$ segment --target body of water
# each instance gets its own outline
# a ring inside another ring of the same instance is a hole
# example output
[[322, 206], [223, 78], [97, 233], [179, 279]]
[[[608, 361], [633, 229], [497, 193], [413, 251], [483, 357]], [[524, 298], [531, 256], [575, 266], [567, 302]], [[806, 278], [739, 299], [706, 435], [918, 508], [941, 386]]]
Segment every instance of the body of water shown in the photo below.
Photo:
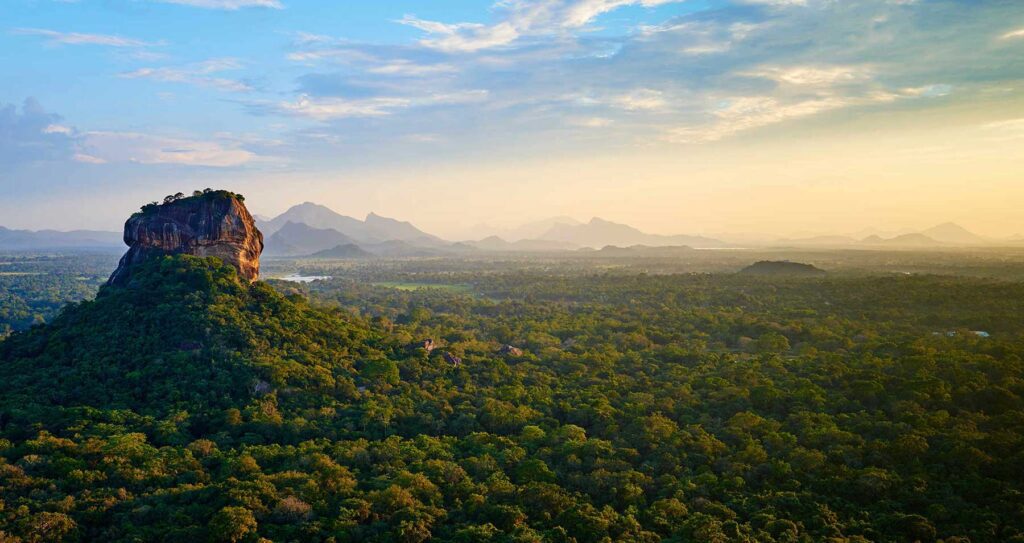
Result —
[[328, 280], [333, 278], [330, 276], [306, 276], [295, 274], [290, 275], [278, 279], [285, 281], [303, 283], [308, 283], [319, 280]]

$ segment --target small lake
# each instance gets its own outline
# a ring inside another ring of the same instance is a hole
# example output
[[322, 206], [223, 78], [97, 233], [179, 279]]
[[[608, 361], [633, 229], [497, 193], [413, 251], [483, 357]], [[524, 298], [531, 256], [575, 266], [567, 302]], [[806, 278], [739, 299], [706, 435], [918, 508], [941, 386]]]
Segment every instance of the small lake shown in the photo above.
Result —
[[288, 276], [277, 278], [284, 281], [303, 283], [308, 283], [319, 280], [327, 280], [332, 279], [332, 276], [306, 276], [295, 274], [293, 274]]

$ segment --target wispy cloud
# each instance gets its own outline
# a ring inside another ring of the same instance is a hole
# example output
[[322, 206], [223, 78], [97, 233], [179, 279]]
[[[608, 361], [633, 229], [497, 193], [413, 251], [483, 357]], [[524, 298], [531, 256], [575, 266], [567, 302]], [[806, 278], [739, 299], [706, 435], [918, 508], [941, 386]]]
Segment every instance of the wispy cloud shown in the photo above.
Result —
[[[739, 3], [753, 5], [763, 5], [777, 7], [806, 6], [808, 4], [808, 0], [739, 0]], [[897, 2], [906, 1], [908, 0], [896, 0]]]
[[143, 68], [121, 74], [121, 78], [132, 79], [149, 79], [166, 82], [191, 84], [210, 87], [232, 92], [246, 92], [252, 90], [248, 84], [237, 80], [213, 76], [218, 73], [242, 68], [242, 64], [237, 59], [224, 58], [220, 59], [213, 59], [180, 67], [171, 67]]
[[826, 87], [861, 82], [871, 78], [871, 68], [864, 66], [815, 66], [794, 66], [782, 67], [776, 66], [762, 67], [756, 70], [741, 73], [748, 76], [769, 79], [781, 84], [802, 87]]
[[1020, 28], [1022, 29], [1013, 30], [1006, 33], [1001, 36], [1001, 39], [1007, 40], [1012, 39], [1024, 39], [1024, 28]]
[[987, 139], [994, 141], [1007, 141], [1024, 140], [1024, 118], [1011, 119], [986, 123], [980, 127], [987, 133]]
[[[666, 132], [665, 140], [678, 143], [707, 143], [722, 140], [743, 132], [805, 118], [840, 109], [888, 104], [904, 99], [935, 98], [947, 95], [952, 90], [949, 85], [937, 84], [891, 91], [873, 86], [846, 93], [837, 88], [826, 88], [814, 93], [791, 96], [779, 95], [736, 96], [719, 99], [709, 113], [712, 120], [706, 123], [673, 127]], [[824, 84], [816, 76], [808, 78], [815, 84]], [[837, 82], [847, 81], [847, 78], [836, 78]]]
[[453, 73], [458, 71], [456, 67], [450, 64], [445, 63], [433, 64], [422, 64], [416, 63], [403, 59], [398, 59], [368, 68], [367, 72], [382, 75], [413, 76], [421, 76], [448, 73]]
[[665, 98], [663, 92], [652, 89], [645, 88], [638, 89], [613, 97], [610, 102], [613, 106], [630, 111], [640, 111], [659, 110], [665, 108], [668, 103]]
[[601, 117], [581, 117], [577, 118], [570, 118], [567, 120], [569, 125], [585, 128], [602, 128], [610, 126], [615, 123], [612, 119]]
[[501, 0], [493, 6], [499, 16], [497, 21], [491, 24], [485, 24], [469, 22], [447, 23], [422, 19], [409, 14], [397, 22], [419, 29], [429, 35], [419, 43], [426, 47], [453, 53], [469, 53], [492, 48], [507, 46], [524, 37], [562, 34], [585, 27], [601, 15], [626, 6], [638, 5], [645, 7], [654, 7], [683, 0]]
[[330, 98], [303, 96], [294, 101], [286, 101], [269, 108], [257, 105], [255, 109], [308, 118], [320, 121], [349, 118], [386, 116], [408, 108], [472, 103], [484, 101], [489, 94], [485, 90], [471, 90], [451, 93], [436, 93], [414, 96], [383, 96], [361, 99]]
[[714, 21], [670, 21], [657, 25], [643, 25], [638, 28], [637, 40], [641, 42], [655, 42], [661, 40], [671, 40], [678, 43], [678, 51], [684, 55], [709, 55], [729, 52], [738, 42], [742, 42], [765, 25], [746, 22], [737, 22], [729, 24], [721, 24]]
[[235, 142], [169, 137], [131, 132], [94, 131], [85, 133], [75, 159], [80, 162], [96, 164], [115, 162], [129, 162], [143, 164], [166, 164], [192, 166], [223, 167], [230, 167], [243, 165], [258, 159], [257, 155], [241, 147]]
[[278, 106], [279, 112], [320, 120], [326, 120], [353, 117], [370, 117], [388, 115], [395, 110], [410, 107], [411, 101], [405, 98], [382, 97], [354, 100], [335, 98], [312, 98], [308, 96], [301, 96], [294, 102], [281, 102]]
[[[456, 73], [460, 69], [455, 65], [436, 58], [429, 60], [395, 57], [396, 52], [390, 51], [385, 55], [368, 51], [364, 45], [328, 36], [305, 33], [298, 33], [293, 43], [295, 50], [285, 55], [288, 60], [310, 65], [329, 63], [352, 66], [371, 74], [380, 76], [421, 77]], [[398, 49], [416, 56], [414, 50]]]
[[20, 28], [10, 31], [14, 34], [45, 37], [50, 44], [77, 45], [92, 45], [128, 48], [138, 48], [155, 46], [162, 44], [114, 35], [68, 32], [61, 32], [47, 29], [31, 28]]
[[420, 19], [408, 14], [398, 22], [421, 30], [434, 37], [422, 39], [420, 43], [425, 46], [448, 52], [472, 52], [507, 45], [519, 38], [521, 32], [511, 23], [506, 21], [493, 25], [487, 25], [472, 23], [464, 23], [448, 24]]
[[201, 8], [233, 11], [245, 8], [261, 7], [262, 8], [283, 9], [284, 5], [278, 0], [152, 0], [161, 3], [184, 5]]
[[666, 140], [678, 143], [706, 143], [721, 140], [741, 132], [851, 106], [857, 103], [893, 101], [890, 95], [881, 95], [872, 99], [858, 100], [836, 96], [817, 97], [789, 102], [770, 96], [747, 96], [735, 97], [724, 101], [710, 113], [716, 119], [710, 123], [702, 125], [677, 127], [669, 130], [666, 135]]

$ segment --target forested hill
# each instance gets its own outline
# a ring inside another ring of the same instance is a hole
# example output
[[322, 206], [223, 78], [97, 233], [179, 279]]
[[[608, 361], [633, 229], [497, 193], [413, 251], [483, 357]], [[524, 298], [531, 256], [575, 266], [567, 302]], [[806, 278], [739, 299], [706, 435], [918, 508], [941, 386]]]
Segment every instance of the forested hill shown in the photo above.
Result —
[[261, 406], [276, 402], [274, 391], [294, 386], [303, 393], [289, 396], [296, 402], [306, 401], [310, 406], [329, 405], [336, 391], [355, 392], [353, 360], [374, 357], [373, 340], [367, 327], [350, 318], [311, 309], [302, 297], [285, 298], [266, 284], [240, 281], [235, 269], [216, 260], [183, 255], [153, 259], [140, 266], [139, 273], [127, 287], [104, 286], [95, 300], [71, 305], [51, 323], [14, 336], [0, 345], [0, 397], [8, 420], [28, 423], [37, 408], [62, 408], [86, 406], [102, 410], [123, 410], [158, 418], [181, 412], [205, 419], [227, 408], [245, 409], [256, 395]]
[[[941, 278], [786, 279], [777, 283], [741, 276], [544, 276], [504, 275], [484, 279], [520, 296], [501, 300], [452, 289], [401, 290], [340, 280], [301, 287], [240, 281], [236, 270], [215, 260], [181, 255], [151, 259], [134, 270], [129, 285], [103, 287], [97, 299], [72, 305], [50, 324], [17, 333], [0, 344], [0, 542], [17, 542], [532, 542], [995, 542], [1024, 540], [1024, 325], [1024, 284]], [[970, 322], [998, 324], [987, 338], [956, 325]], [[875, 292], [871, 312], [862, 308], [868, 292]], [[921, 319], [884, 320], [917, 312]]]
[[759, 261], [747, 267], [740, 271], [741, 274], [763, 276], [786, 276], [817, 277], [826, 275], [825, 271], [809, 264], [785, 261]]

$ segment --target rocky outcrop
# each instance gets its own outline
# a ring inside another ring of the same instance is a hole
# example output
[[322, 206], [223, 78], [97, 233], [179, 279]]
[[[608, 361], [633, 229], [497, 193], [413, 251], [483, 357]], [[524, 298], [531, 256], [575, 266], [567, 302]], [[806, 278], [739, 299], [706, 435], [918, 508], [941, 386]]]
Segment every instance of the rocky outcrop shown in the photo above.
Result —
[[514, 346], [506, 344], [502, 346], [499, 350], [499, 354], [515, 357], [523, 356], [524, 352], [520, 349]]
[[461, 366], [462, 362], [462, 358], [459, 357], [447, 351], [443, 353], [444, 360], [453, 366], [457, 368]]
[[206, 257], [216, 257], [237, 270], [240, 277], [251, 282], [257, 280], [259, 275], [259, 258], [264, 246], [263, 238], [241, 196], [225, 191], [197, 191], [192, 197], [168, 197], [163, 204], [149, 204], [127, 220], [124, 230], [124, 242], [130, 247], [107, 282], [111, 285], [129, 284], [134, 267], [151, 258], [167, 255], [184, 254]]

